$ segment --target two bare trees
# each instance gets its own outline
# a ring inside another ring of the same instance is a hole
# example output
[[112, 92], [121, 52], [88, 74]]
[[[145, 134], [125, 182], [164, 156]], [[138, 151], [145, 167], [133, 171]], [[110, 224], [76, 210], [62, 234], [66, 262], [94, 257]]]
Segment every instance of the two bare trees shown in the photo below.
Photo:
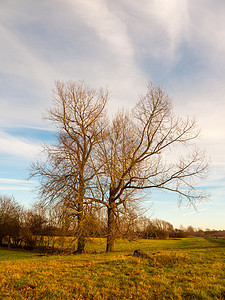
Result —
[[[57, 81], [53, 105], [46, 118], [53, 122], [57, 128], [57, 144], [45, 147], [46, 159], [32, 164], [32, 175], [40, 178], [40, 189], [42, 198], [50, 202], [60, 201], [68, 211], [77, 217], [79, 230], [78, 239], [78, 252], [83, 252], [85, 244], [85, 233], [84, 229], [85, 217], [89, 210], [103, 205], [107, 210], [108, 222], [107, 245], [107, 251], [113, 251], [117, 224], [116, 218], [122, 211], [126, 211], [133, 202], [139, 199], [142, 191], [154, 188], [163, 189], [178, 193], [181, 198], [186, 198], [189, 203], [193, 204], [204, 196], [194, 186], [194, 178], [203, 176], [207, 170], [208, 164], [204, 154], [200, 150], [193, 149], [191, 141], [198, 136], [195, 120], [177, 118], [173, 114], [171, 101], [165, 92], [159, 87], [155, 87], [151, 84], [148, 85], [146, 95], [142, 96], [132, 111], [119, 111], [112, 120], [108, 120], [106, 112], [106, 106], [109, 96], [107, 90], [95, 90], [90, 88], [82, 82], [64, 84]], [[185, 146], [185, 156], [178, 158], [174, 154], [178, 146]]]

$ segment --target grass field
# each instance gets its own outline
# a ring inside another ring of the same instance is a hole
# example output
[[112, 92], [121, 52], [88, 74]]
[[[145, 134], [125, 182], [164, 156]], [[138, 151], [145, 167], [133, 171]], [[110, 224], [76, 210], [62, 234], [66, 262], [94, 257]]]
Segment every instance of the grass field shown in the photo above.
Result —
[[[97, 252], [80, 255], [43, 256], [37, 253], [0, 249], [0, 299], [225, 299], [225, 240], [219, 240], [199, 238], [186, 238], [188, 239], [160, 241], [156, 240], [144, 240], [129, 242], [117, 241], [115, 253], [104, 253], [105, 241], [98, 239], [89, 242], [87, 250]], [[135, 249], [141, 249], [150, 255], [152, 259], [142, 259], [131, 256]]]

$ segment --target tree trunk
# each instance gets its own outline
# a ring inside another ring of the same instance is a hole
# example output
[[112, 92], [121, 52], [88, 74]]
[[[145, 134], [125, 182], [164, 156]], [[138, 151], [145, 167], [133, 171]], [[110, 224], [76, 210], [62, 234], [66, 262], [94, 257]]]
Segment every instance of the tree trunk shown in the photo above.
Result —
[[85, 249], [85, 241], [84, 222], [84, 217], [85, 219], [84, 210], [84, 206], [83, 202], [85, 191], [84, 186], [83, 177], [81, 177], [80, 182], [80, 186], [78, 206], [78, 238], [77, 251], [75, 252], [82, 254], [80, 253], [84, 253]]
[[78, 238], [77, 252], [76, 250], [76, 252], [80, 254], [84, 253], [85, 249], [85, 237], [82, 235], [81, 234]]
[[76, 253], [84, 253], [85, 247], [85, 240], [84, 225], [84, 217], [83, 206], [83, 202], [79, 203], [78, 204], [78, 240], [77, 249]]
[[114, 210], [115, 204], [114, 206], [112, 202], [110, 206], [108, 209], [108, 220], [107, 237], [107, 243], [106, 252], [111, 252], [115, 250], [115, 238], [116, 226], [115, 209]]

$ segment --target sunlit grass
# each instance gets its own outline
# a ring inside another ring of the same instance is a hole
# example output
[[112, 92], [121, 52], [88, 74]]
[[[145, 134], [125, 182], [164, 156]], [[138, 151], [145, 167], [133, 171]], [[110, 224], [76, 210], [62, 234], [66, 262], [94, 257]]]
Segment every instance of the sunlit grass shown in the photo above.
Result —
[[[116, 253], [100, 253], [77, 255], [41, 256], [37, 253], [18, 251], [0, 250], [0, 299], [225, 299], [225, 242], [195, 238], [193, 239], [171, 240], [167, 241], [145, 240], [130, 242], [119, 240], [116, 245]], [[91, 247], [91, 242], [88, 246], [89, 251], [104, 251], [105, 240], [95, 240]], [[151, 256], [151, 260], [136, 258], [131, 255], [135, 249], [141, 249]]]
[[[177, 239], [159, 240], [155, 240], [139, 239], [130, 241], [125, 239], [117, 239], [115, 247], [115, 251], [119, 251], [128, 252], [133, 251], [136, 249], [140, 248], [145, 251], [150, 251], [153, 249], [180, 249], [191, 248], [193, 249], [197, 247], [198, 249], [201, 248], [216, 247], [225, 246], [225, 241], [221, 239], [216, 239], [194, 238], [187, 238], [183, 239]], [[89, 253], [92, 252], [104, 252], [106, 248], [106, 238], [89, 238], [86, 242], [86, 246], [85, 250]], [[56, 237], [54, 243], [55, 249], [59, 248], [60, 249], [65, 248], [69, 249], [76, 250], [76, 240], [71, 237], [64, 238]]]

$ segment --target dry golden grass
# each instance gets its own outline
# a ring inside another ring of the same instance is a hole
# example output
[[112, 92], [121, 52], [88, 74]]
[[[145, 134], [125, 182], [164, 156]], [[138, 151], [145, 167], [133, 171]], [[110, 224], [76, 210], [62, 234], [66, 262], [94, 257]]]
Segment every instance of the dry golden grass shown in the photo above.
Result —
[[[0, 250], [0, 299], [127, 299], [225, 299], [225, 252], [224, 241], [219, 241], [200, 239], [185, 239], [178, 241], [156, 241], [152, 240], [130, 243], [118, 241], [117, 252], [78, 255], [42, 256], [36, 253], [7, 250]], [[149, 254], [152, 259], [142, 259], [131, 256], [133, 251], [138, 247]]]

